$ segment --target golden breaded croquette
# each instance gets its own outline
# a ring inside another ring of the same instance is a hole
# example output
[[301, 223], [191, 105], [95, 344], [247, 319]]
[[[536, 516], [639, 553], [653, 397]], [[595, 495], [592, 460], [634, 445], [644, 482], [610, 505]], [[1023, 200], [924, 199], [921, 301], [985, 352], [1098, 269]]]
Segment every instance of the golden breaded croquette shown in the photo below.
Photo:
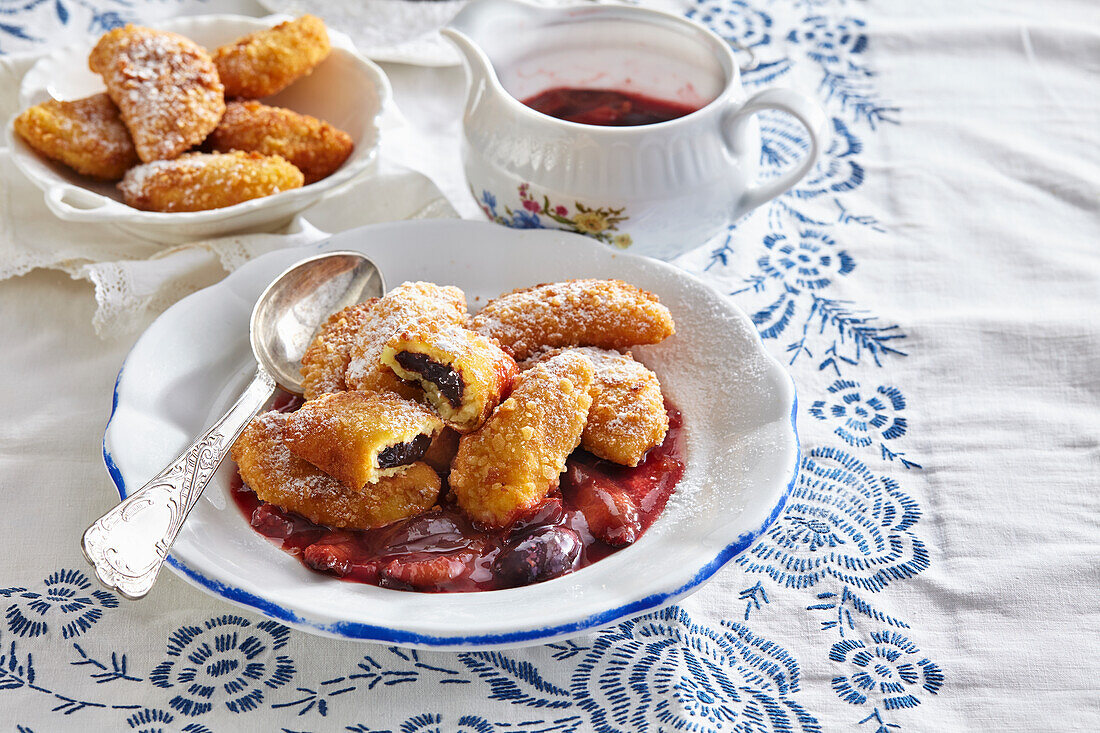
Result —
[[349, 489], [308, 462], [292, 455], [284, 442], [284, 433], [289, 414], [272, 411], [260, 415], [249, 424], [231, 449], [231, 456], [237, 464], [242, 480], [263, 500], [303, 516], [316, 523], [341, 528], [367, 529], [383, 526], [399, 520], [421, 514], [437, 502], [441, 488], [439, 476], [425, 463], [412, 464], [402, 475], [386, 478], [357, 490]]
[[495, 340], [518, 361], [526, 359], [541, 349], [571, 346], [594, 346], [607, 349], [619, 349], [641, 344], [658, 343], [676, 332], [670, 312], [653, 294], [619, 280], [578, 279], [519, 289], [489, 301], [483, 310], [472, 319], [471, 328]]
[[380, 359], [400, 378], [420, 384], [428, 400], [448, 426], [464, 434], [478, 429], [510, 390], [517, 371], [515, 361], [492, 341], [457, 324], [427, 321], [411, 324], [400, 330], [385, 346]]
[[328, 55], [331, 49], [326, 27], [320, 18], [308, 14], [268, 29], [254, 32], [216, 50], [213, 57], [227, 96], [256, 99], [276, 94], [297, 79], [307, 74]]
[[174, 160], [155, 161], [131, 169], [117, 186], [126, 204], [142, 210], [168, 212], [200, 211], [225, 207], [303, 186], [303, 177], [299, 170], [279, 156], [265, 156], [255, 153], [234, 152], [230, 153], [188, 153]]
[[223, 87], [213, 62], [204, 49], [182, 35], [130, 25], [113, 30], [102, 36], [89, 56], [89, 67], [103, 78], [108, 94], [120, 110], [120, 117], [129, 130], [138, 155], [143, 162], [173, 158], [203, 141], [216, 126], [225, 109]]
[[330, 316], [322, 326], [302, 357], [303, 395], [307, 401], [325, 394], [347, 390], [344, 375], [349, 362], [352, 340], [369, 317], [370, 311], [379, 298], [372, 298], [367, 301], [346, 308]]
[[[632, 358], [630, 354], [590, 347], [565, 350], [588, 357], [596, 370], [590, 393], [593, 399], [580, 446], [599, 457], [626, 466], [636, 467], [648, 450], [662, 443], [669, 427], [669, 423], [660, 383], [656, 374]], [[558, 351], [551, 351], [542, 358], [551, 358]]]
[[419, 399], [422, 393], [415, 386], [404, 383], [381, 361], [382, 351], [391, 338], [401, 329], [417, 321], [436, 321], [442, 323], [462, 324], [468, 318], [463, 290], [453, 286], [442, 286], [425, 282], [406, 282], [392, 290], [380, 299], [356, 336], [351, 349], [351, 359], [345, 374], [345, 382], [350, 389], [373, 391], [395, 391], [409, 399]]
[[321, 120], [286, 109], [267, 106], [255, 101], [230, 102], [219, 124], [206, 142], [214, 152], [225, 152], [236, 150], [281, 156], [301, 170], [307, 185], [325, 178], [337, 170], [350, 155], [354, 147], [351, 137], [346, 133]]
[[286, 427], [285, 438], [289, 450], [295, 455], [310, 462], [351, 489], [359, 489], [382, 478], [401, 473], [426, 452], [434, 436], [443, 429], [443, 423], [430, 408], [389, 393], [357, 392], [336, 392], [308, 401], [292, 414]]
[[498, 406], [490, 418], [480, 430], [462, 437], [449, 477], [449, 483], [460, 507], [474, 521], [492, 527], [501, 527], [534, 508], [557, 482], [569, 455], [579, 445], [592, 399], [589, 393], [595, 369], [585, 356], [566, 352], [535, 365], [518, 376], [511, 396]]
[[84, 175], [101, 180], [112, 181], [121, 179], [127, 169], [140, 163], [128, 130], [120, 118], [118, 109], [107, 94], [101, 93], [83, 99], [72, 101], [51, 100], [27, 109], [14, 120], [13, 128], [28, 145], [47, 157], [61, 162]]

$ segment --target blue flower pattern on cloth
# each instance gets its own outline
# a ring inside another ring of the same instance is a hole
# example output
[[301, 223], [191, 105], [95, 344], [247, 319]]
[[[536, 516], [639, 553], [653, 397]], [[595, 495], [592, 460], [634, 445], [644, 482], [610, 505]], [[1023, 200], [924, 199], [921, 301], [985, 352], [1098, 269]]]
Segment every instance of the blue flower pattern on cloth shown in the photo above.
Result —
[[[814, 78], [830, 119], [830, 139], [819, 161], [803, 181], [707, 248], [711, 261], [698, 269], [727, 288], [767, 340], [785, 353], [803, 393], [801, 371], [830, 374], [825, 387], [802, 395], [804, 457], [786, 509], [764, 535], [724, 571], [745, 581], [726, 619], [704, 624], [678, 605], [615, 625], [592, 635], [528, 650], [459, 654], [375, 650], [325, 676], [303, 679], [309, 646], [291, 645], [296, 636], [277, 622], [226, 615], [195, 619], [173, 631], [149, 671], [132, 669], [135, 648], [111, 649], [97, 643], [104, 618], [120, 601], [79, 570], [59, 569], [40, 580], [0, 589], [5, 610], [0, 641], [0, 695], [25, 695], [53, 716], [114, 715], [115, 728], [152, 733], [213, 733], [228, 729], [216, 714], [244, 715], [260, 729], [315, 730], [306, 720], [357, 733], [570, 733], [577, 731], [810, 732], [822, 730], [816, 715], [804, 705], [802, 668], [812, 664], [814, 685], [824, 678], [839, 704], [859, 707], [852, 726], [875, 723], [880, 731], [898, 730], [897, 716], [944, 689], [945, 672], [914, 643], [917, 633], [904, 618], [881, 611], [885, 590], [927, 569], [930, 553], [917, 532], [921, 512], [917, 501], [879, 467], [921, 468], [898, 448], [913, 431], [903, 391], [870, 374], [907, 355], [904, 330], [845, 296], [859, 272], [852, 233], [884, 233], [878, 220], [850, 198], [870, 177], [861, 156], [878, 125], [897, 123], [898, 110], [883, 99], [866, 53], [871, 41], [866, 22], [841, 0], [804, 0], [789, 6], [769, 0], [689, 0], [685, 15], [710, 27], [734, 46], [748, 91], [780, 79]], [[0, 53], [37, 49], [68, 34], [99, 33], [144, 18], [142, 4], [121, 0], [0, 0]], [[760, 179], [772, 178], [805, 154], [809, 146], [802, 126], [784, 114], [762, 113]], [[782, 622], [780, 607], [793, 598], [821, 628], [814, 638], [783, 646], [759, 634], [757, 622]], [[520, 205], [503, 214], [495, 196], [483, 191], [477, 201], [491, 216], [519, 229], [545, 226], [535, 210]], [[432, 697], [458, 690], [472, 697], [466, 713], [443, 713]], [[402, 709], [372, 708], [362, 696], [408, 688]], [[64, 669], [79, 670], [92, 686], [79, 695], [56, 680]], [[760, 235], [748, 235], [750, 221], [767, 226]], [[817, 429], [826, 442], [806, 440]]]
[[860, 19], [848, 17], [839, 19], [827, 16], [813, 16], [805, 19], [801, 27], [791, 30], [787, 37], [789, 41], [806, 45], [808, 57], [823, 64], [837, 64], [850, 55], [862, 53], [867, 47], [868, 39], [863, 30], [865, 23]]
[[880, 591], [892, 582], [914, 576], [929, 566], [929, 555], [924, 543], [912, 530], [921, 517], [918, 505], [892, 478], [874, 473], [860, 459], [834, 448], [812, 449], [803, 460], [797, 483], [783, 515], [756, 544], [737, 558], [736, 563], [750, 572], [765, 573], [782, 586], [794, 588], [811, 588], [829, 578], [866, 590]]
[[136, 733], [215, 733], [208, 727], [198, 722], [180, 719], [178, 715], [164, 710], [146, 708], [126, 718], [126, 724]]
[[284, 647], [290, 631], [274, 621], [266, 620], [255, 624], [239, 616], [226, 615], [208, 620], [201, 626], [185, 626], [170, 635], [167, 644], [167, 658], [149, 674], [150, 681], [158, 687], [177, 690], [169, 705], [183, 715], [196, 716], [209, 712], [218, 701], [232, 712], [244, 712], [256, 709], [264, 702], [265, 690], [275, 689], [287, 683], [295, 673], [295, 664], [289, 657], [276, 653]]
[[50, 625], [66, 639], [79, 636], [86, 631], [102, 617], [104, 609], [112, 609], [118, 607], [118, 601], [113, 594], [93, 586], [86, 574], [77, 570], [59, 570], [46, 577], [37, 590], [21, 587], [0, 588], [0, 596], [13, 599], [4, 612], [9, 632], [21, 637], [46, 635], [52, 630]]
[[[726, 2], [717, 1], [700, 2], [686, 12], [686, 16], [705, 24], [733, 45], [739, 62], [743, 65], [741, 73], [743, 83], [748, 86], [756, 86], [770, 83], [789, 72], [792, 66], [791, 61], [773, 41], [774, 23], [772, 15], [755, 4], [741, 0], [730, 0]], [[738, 49], [748, 49], [752, 54], [751, 58]]]
[[594, 729], [600, 733], [619, 733], [678, 730], [700, 733], [704, 731], [820, 731], [816, 721], [793, 697], [800, 685], [798, 665], [786, 651], [771, 642], [758, 638], [740, 623], [727, 622], [718, 630], [695, 623], [684, 610], [675, 607], [620, 624], [613, 630], [602, 632], [577, 668], [573, 681], [573, 693], [581, 708], [589, 712]]
[[846, 251], [837, 248], [834, 240], [823, 232], [807, 229], [790, 238], [782, 234], [772, 234], [765, 237], [764, 244], [768, 251], [758, 261], [759, 270], [768, 277], [783, 281], [792, 287], [809, 290], [819, 290], [828, 287], [836, 277], [849, 275], [855, 268], [855, 261]]
[[899, 414], [905, 410], [905, 401], [901, 391], [894, 387], [880, 385], [872, 393], [862, 390], [859, 383], [851, 380], [837, 380], [827, 390], [834, 398], [815, 401], [809, 412], [817, 419], [837, 423], [833, 432], [851, 446], [862, 447], [872, 446], [876, 439], [891, 440], [901, 437], [906, 433], [907, 425], [906, 419]]
[[[784, 195], [788, 197], [807, 199], [829, 194], [838, 194], [853, 190], [863, 183], [865, 176], [864, 168], [855, 158], [863, 151], [863, 144], [848, 124], [834, 116], [830, 121], [831, 135], [828, 146], [808, 175]], [[776, 177], [808, 152], [808, 143], [802, 126], [788, 115], [768, 112], [761, 114], [761, 178], [766, 179]]]
[[862, 705], [872, 697], [880, 701], [885, 710], [916, 707], [922, 700], [918, 695], [937, 694], [943, 684], [943, 675], [938, 665], [921, 655], [919, 649], [905, 636], [894, 630], [883, 630], [870, 633], [869, 643], [856, 639], [837, 641], [828, 656], [832, 661], [841, 664], [845, 671], [833, 679], [832, 687], [842, 699], [854, 705]]

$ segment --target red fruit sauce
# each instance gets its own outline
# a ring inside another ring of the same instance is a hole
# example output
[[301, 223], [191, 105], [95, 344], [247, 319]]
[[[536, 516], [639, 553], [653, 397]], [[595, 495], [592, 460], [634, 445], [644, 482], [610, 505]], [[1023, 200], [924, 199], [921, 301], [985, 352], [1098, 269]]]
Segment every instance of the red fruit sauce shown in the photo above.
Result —
[[633, 126], [653, 124], [679, 118], [696, 111], [697, 107], [623, 91], [593, 89], [559, 88], [547, 90], [521, 101], [527, 106], [549, 116], [576, 123], [606, 126]]
[[[569, 458], [559, 486], [531, 513], [503, 529], [483, 530], [474, 526], [453, 503], [443, 501], [438, 509], [374, 530], [340, 530], [317, 525], [300, 516], [262, 501], [235, 474], [232, 486], [233, 498], [254, 529], [312, 568], [348, 580], [394, 589], [430, 592], [462, 592], [500, 589], [547, 580], [592, 564], [637, 539], [659, 516], [684, 472], [684, 438], [680, 411], [665, 403], [671, 425], [663, 444], [649, 451], [638, 467], [630, 468], [604, 461], [579, 448]], [[272, 408], [291, 412], [301, 404], [300, 399], [280, 396]], [[593, 520], [590, 525], [582, 506]]]

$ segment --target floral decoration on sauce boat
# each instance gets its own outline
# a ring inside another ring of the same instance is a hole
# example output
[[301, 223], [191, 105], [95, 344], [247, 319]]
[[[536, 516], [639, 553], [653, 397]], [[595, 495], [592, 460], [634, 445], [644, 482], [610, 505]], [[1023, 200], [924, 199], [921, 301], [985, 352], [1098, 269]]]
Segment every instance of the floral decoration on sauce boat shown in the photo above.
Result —
[[[530, 192], [530, 183], [524, 182], [518, 186], [520, 204], [514, 209], [506, 204], [502, 215], [498, 210], [497, 197], [487, 190], [482, 190], [480, 198], [470, 189], [486, 216], [497, 224], [520, 229], [539, 229], [556, 228], [587, 236], [622, 249], [628, 248], [634, 243], [630, 234], [619, 231], [619, 224], [628, 220], [629, 216], [624, 215], [625, 207], [614, 208], [606, 206], [594, 208], [575, 200], [572, 214], [566, 205], [551, 203], [548, 195], [544, 194], [541, 204], [535, 195]], [[545, 223], [543, 217], [549, 218], [552, 223]]]

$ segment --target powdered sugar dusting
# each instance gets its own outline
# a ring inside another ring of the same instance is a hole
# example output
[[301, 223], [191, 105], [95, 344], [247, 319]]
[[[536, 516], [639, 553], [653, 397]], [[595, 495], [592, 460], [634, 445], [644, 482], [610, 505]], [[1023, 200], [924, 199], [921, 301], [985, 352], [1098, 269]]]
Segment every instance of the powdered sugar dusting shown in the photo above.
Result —
[[178, 34], [128, 25], [110, 32], [100, 39], [89, 58], [89, 67], [103, 77], [109, 94], [119, 109], [123, 121], [131, 132], [139, 157], [146, 162], [174, 157], [200, 142], [215, 128], [225, 109], [223, 88], [212, 60], [200, 46]]

